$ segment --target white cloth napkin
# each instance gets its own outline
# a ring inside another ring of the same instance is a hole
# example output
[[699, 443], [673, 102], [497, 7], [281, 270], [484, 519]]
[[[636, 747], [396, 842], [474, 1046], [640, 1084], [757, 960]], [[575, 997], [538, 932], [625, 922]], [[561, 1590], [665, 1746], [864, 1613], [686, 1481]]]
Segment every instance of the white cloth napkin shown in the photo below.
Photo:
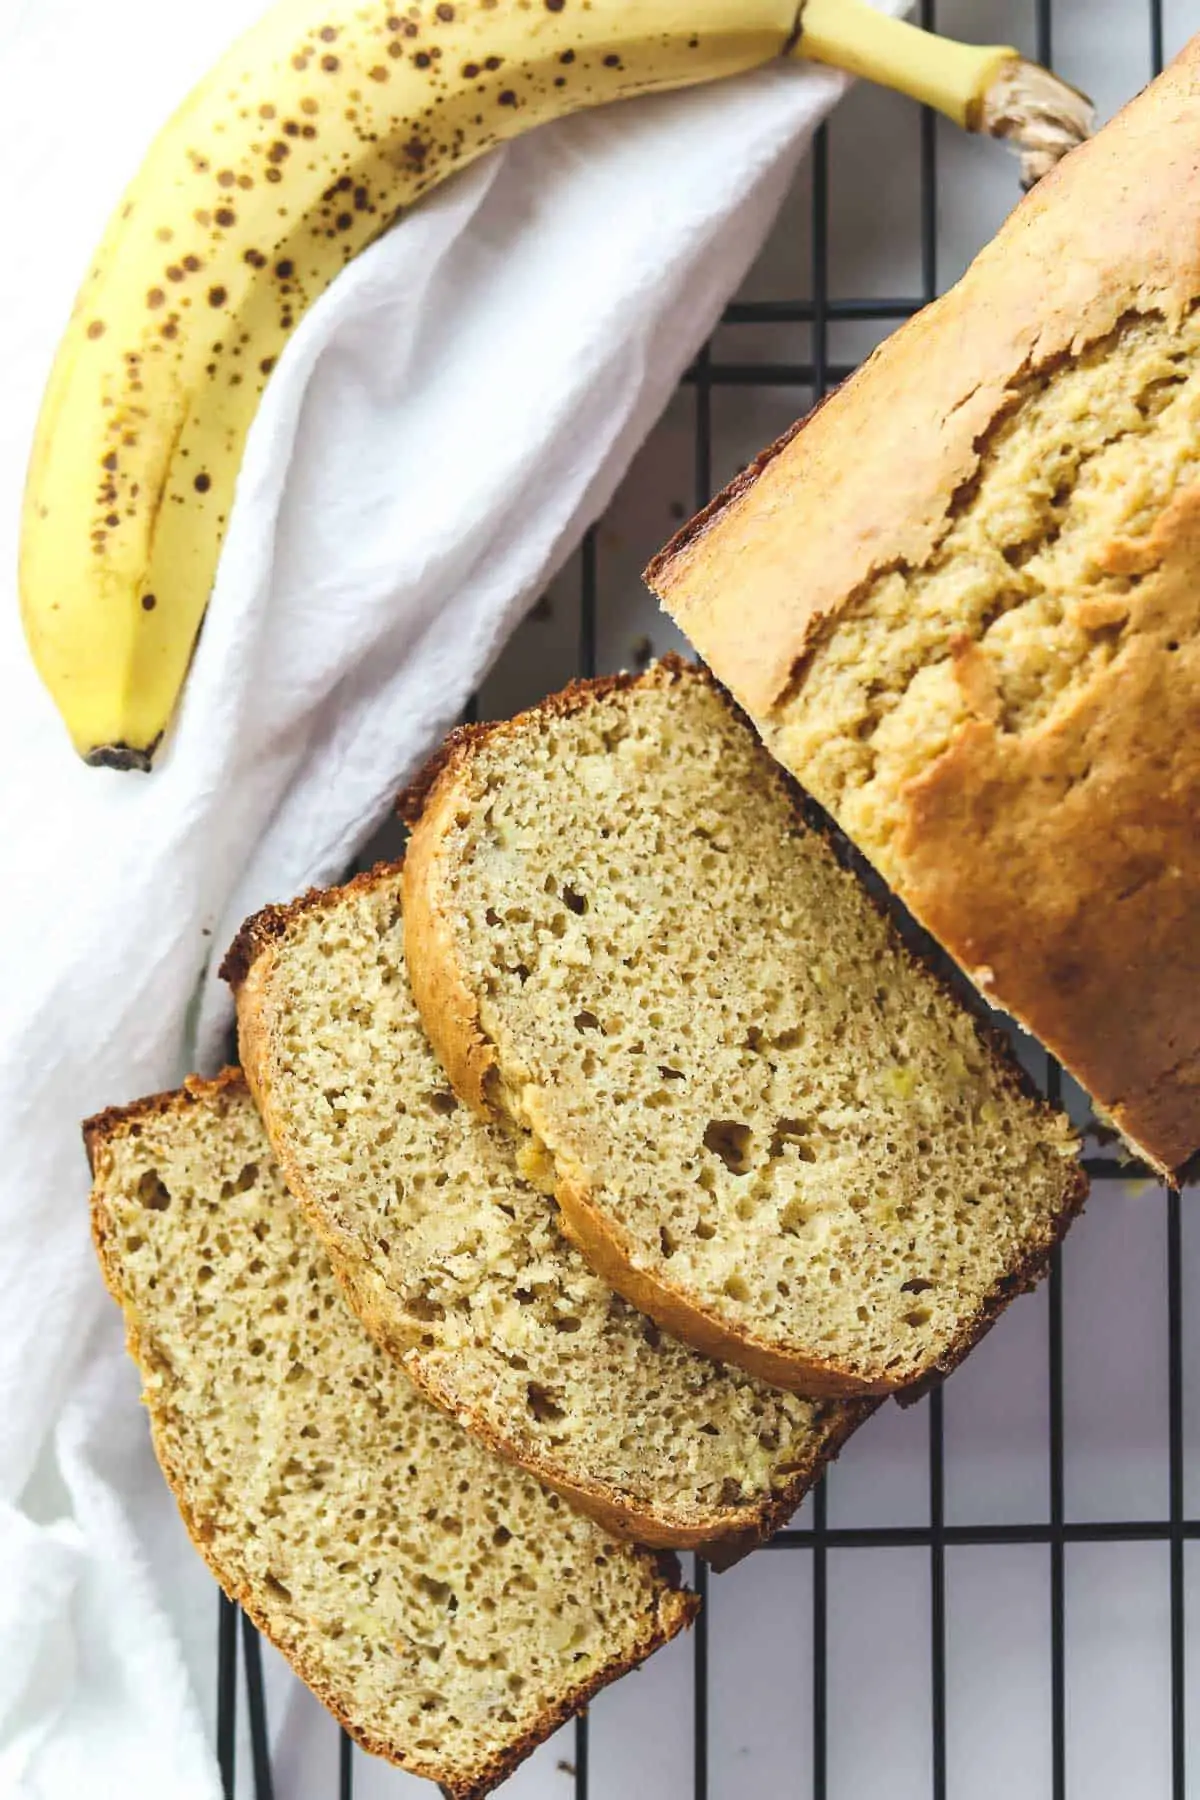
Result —
[[216, 1795], [210, 1716], [216, 1599], [153, 1466], [115, 1311], [104, 1296], [88, 1238], [79, 1118], [220, 1061], [231, 1013], [213, 967], [244, 914], [339, 872], [464, 703], [515, 622], [597, 515], [759, 246], [814, 126], [842, 90], [839, 76], [779, 66], [716, 88], [638, 102], [539, 131], [456, 178], [350, 269], [304, 322], [274, 375], [250, 440], [218, 581], [176, 729], [150, 778], [85, 769], [76, 759], [24, 653], [13, 574], [23, 465], [49, 360], [92, 243], [155, 125], [255, 9], [251, 0], [212, 0], [183, 14], [158, 0], [110, 0], [100, 15], [77, 0], [10, 0], [0, 76], [0, 151], [9, 247], [0, 276], [0, 1187], [0, 1790], [34, 1799]]

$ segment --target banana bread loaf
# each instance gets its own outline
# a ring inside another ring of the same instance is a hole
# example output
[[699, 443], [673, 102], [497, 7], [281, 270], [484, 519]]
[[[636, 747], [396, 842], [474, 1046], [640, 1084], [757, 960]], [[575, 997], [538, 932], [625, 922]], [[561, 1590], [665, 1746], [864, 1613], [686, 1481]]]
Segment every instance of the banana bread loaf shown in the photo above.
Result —
[[648, 582], [787, 767], [818, 798], [992, 1002], [1012, 1012], [1062, 1060], [1149, 1163], [1169, 1174], [1200, 1145], [1200, 438], [1200, 38], [1154, 84], [1032, 191], [956, 288], [900, 329], [830, 400], [761, 457], [649, 566]]

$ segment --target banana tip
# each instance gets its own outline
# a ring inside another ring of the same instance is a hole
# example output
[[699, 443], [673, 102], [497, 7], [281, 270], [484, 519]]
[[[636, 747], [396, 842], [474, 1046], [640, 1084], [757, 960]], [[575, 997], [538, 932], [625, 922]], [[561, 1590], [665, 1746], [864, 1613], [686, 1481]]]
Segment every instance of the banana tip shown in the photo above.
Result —
[[83, 759], [89, 767], [104, 767], [125, 771], [150, 772], [154, 754], [160, 739], [156, 738], [148, 747], [140, 748], [122, 743], [97, 746], [83, 754]]
[[1022, 58], [1014, 57], [1003, 64], [984, 95], [977, 130], [1009, 143], [1020, 157], [1022, 184], [1028, 190], [1070, 151], [1089, 137], [1094, 129], [1095, 109], [1090, 98], [1047, 70]]

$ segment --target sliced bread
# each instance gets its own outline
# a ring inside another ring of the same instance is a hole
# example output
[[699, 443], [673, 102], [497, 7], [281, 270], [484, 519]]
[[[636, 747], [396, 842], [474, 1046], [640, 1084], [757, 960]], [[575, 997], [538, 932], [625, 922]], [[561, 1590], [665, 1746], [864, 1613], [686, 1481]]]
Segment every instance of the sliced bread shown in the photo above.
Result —
[[325, 1257], [284, 1188], [251, 1099], [238, 1071], [100, 1115], [84, 1128], [94, 1173], [92, 1223], [105, 1279], [125, 1313], [129, 1348], [140, 1369], [157, 1454], [194, 1541], [220, 1581], [359, 1742], [464, 1799], [484, 1794], [591, 1694], [674, 1635], [694, 1614], [696, 1598], [677, 1589], [673, 1561], [620, 1544], [525, 1474], [495, 1459], [420, 1394], [345, 1308]]
[[487, 1441], [612, 1527], [645, 1543], [682, 1547], [758, 1541], [786, 1518], [871, 1403], [803, 1400], [686, 1348], [610, 1291], [558, 1229], [555, 1204], [535, 1185], [544, 1171], [513, 1131], [484, 1123], [456, 1101], [420, 1024], [405, 968], [401, 869], [382, 865], [345, 885], [257, 915], [244, 926], [223, 967], [237, 994], [241, 1056], [280, 1167], [366, 1326], [426, 1392]]
[[1037, 1276], [1086, 1193], [1069, 1125], [1025, 1089], [1015, 1065], [920, 961], [798, 808], [796, 794], [744, 718], [704, 672], [670, 660], [641, 676], [580, 684], [508, 724], [461, 732], [444, 756], [416, 821], [405, 870], [408, 962], [420, 1014], [460, 1096], [480, 1112], [512, 1119], [551, 1165], [565, 1224], [597, 1271], [667, 1329], [782, 1386], [811, 1393], [884, 1393], [932, 1378], [954, 1365], [1013, 1295]]

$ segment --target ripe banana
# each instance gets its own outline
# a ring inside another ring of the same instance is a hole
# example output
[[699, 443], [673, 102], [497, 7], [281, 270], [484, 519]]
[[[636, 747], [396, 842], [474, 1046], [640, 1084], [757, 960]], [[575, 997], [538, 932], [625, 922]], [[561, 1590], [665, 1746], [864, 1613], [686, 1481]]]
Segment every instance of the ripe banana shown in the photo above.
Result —
[[[209, 595], [246, 434], [271, 369], [299, 317], [346, 263], [437, 181], [499, 142], [554, 116], [619, 97], [717, 79], [810, 45], [798, 28], [795, 0], [331, 0], [281, 0], [205, 78], [159, 135], [110, 224], [79, 296], [51, 374], [32, 451], [23, 514], [20, 579], [23, 619], [32, 654], [82, 756], [91, 764], [147, 770], [180, 692]], [[811, 44], [822, 60], [838, 60], [837, 0], [807, 0], [820, 27]], [[981, 80], [979, 60], [948, 75], [951, 101], [962, 110]]]

